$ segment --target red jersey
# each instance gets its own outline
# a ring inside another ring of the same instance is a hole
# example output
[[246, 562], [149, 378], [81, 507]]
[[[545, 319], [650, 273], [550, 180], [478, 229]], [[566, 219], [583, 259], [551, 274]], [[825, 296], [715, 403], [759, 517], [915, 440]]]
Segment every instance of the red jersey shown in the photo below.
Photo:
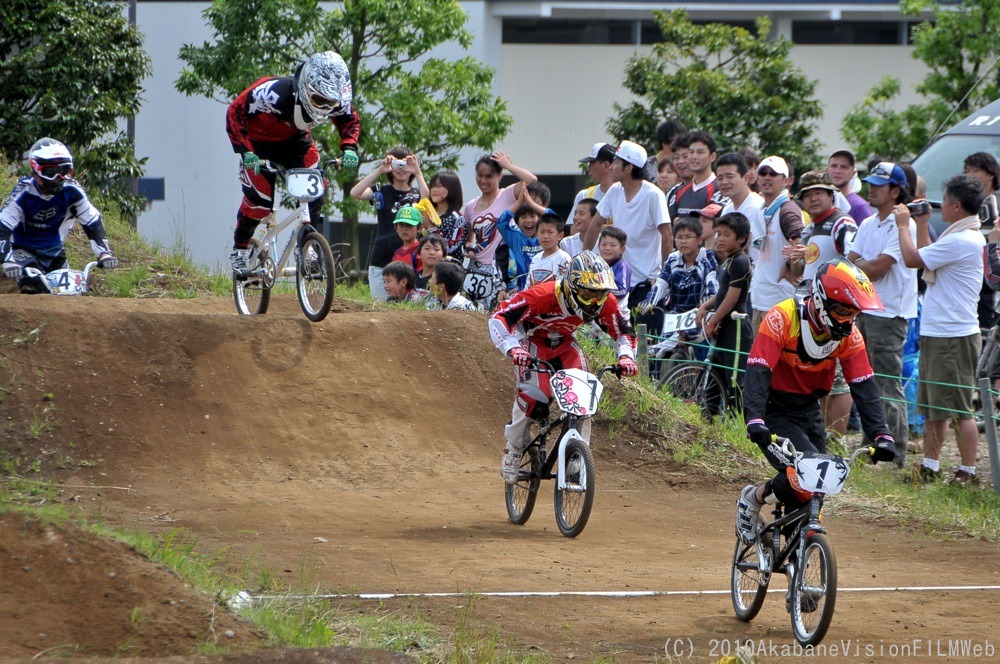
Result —
[[[506, 355], [512, 347], [519, 346], [522, 339], [529, 337], [534, 341], [550, 346], [573, 341], [573, 332], [585, 322], [581, 317], [569, 311], [558, 292], [561, 281], [550, 281], [541, 283], [519, 292], [500, 306], [490, 317], [489, 328], [495, 345]], [[635, 357], [636, 336], [628, 320], [621, 315], [615, 295], [611, 293], [599, 312], [595, 322], [617, 342], [618, 356]]]
[[[312, 145], [312, 139], [308, 130], [299, 128], [296, 123], [295, 81], [293, 77], [264, 77], [255, 82], [238, 96], [228, 107], [226, 127], [234, 152], [241, 153], [260, 150], [260, 144], [299, 144], [302, 152]], [[356, 149], [360, 135], [360, 119], [351, 105], [330, 118], [339, 131], [341, 149]]]

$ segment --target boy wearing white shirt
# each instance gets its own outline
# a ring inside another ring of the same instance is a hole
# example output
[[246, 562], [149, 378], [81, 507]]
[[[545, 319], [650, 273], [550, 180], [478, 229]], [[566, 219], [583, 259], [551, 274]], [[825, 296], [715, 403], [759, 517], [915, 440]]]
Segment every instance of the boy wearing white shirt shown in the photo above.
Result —
[[540, 217], [537, 223], [536, 236], [542, 251], [533, 257], [528, 272], [528, 287], [548, 281], [557, 280], [565, 276], [571, 257], [568, 253], [560, 248], [559, 243], [563, 239], [565, 224], [562, 218], [554, 213], [546, 213]]

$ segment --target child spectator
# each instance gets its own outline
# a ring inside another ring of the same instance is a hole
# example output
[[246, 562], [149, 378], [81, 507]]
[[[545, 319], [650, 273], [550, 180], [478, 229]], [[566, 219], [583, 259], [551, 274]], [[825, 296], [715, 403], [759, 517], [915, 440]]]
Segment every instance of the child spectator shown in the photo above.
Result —
[[[382, 268], [393, 259], [393, 254], [401, 245], [398, 233], [394, 231], [395, 215], [401, 207], [413, 204], [430, 194], [418, 163], [411, 150], [400, 144], [390, 150], [375, 169], [353, 187], [350, 192], [351, 197], [364, 201], [370, 201], [376, 211], [377, 227], [369, 258], [369, 285], [376, 300], [386, 300], [386, 294], [380, 289]], [[382, 175], [387, 176], [388, 184], [374, 183]]]
[[715, 227], [714, 222], [723, 208], [723, 205], [716, 203], [710, 203], [699, 212], [698, 217], [702, 226], [701, 240], [704, 247], [710, 251], [714, 249], [715, 239]]
[[439, 302], [441, 307], [446, 310], [457, 310], [474, 311], [475, 307], [461, 292], [465, 278], [465, 271], [458, 263], [448, 260], [435, 264], [434, 269], [434, 275], [431, 285], [431, 292]]
[[542, 251], [532, 259], [528, 272], [528, 287], [548, 281], [561, 279], [565, 275], [571, 259], [570, 255], [559, 247], [559, 242], [563, 239], [565, 227], [563, 219], [557, 214], [547, 212], [539, 218], [536, 235]]
[[[507, 276], [511, 290], [518, 290], [525, 287], [528, 271], [532, 260], [541, 250], [536, 234], [535, 226], [539, 217], [546, 213], [554, 213], [547, 206], [551, 198], [551, 192], [544, 183], [536, 182], [527, 185], [515, 205], [501, 215], [497, 225], [509, 252], [510, 264]], [[525, 219], [530, 220], [527, 227], [521, 224]], [[534, 223], [530, 222], [533, 215]]]
[[415, 289], [416, 274], [412, 266], [406, 262], [398, 261], [392, 261], [384, 268], [382, 273], [383, 285], [388, 296], [387, 301], [392, 303], [409, 302], [419, 301], [427, 296], [427, 292]]
[[598, 201], [592, 198], [586, 198], [579, 201], [575, 208], [572, 226], [573, 233], [563, 239], [559, 246], [571, 256], [579, 255], [583, 250], [582, 238], [591, 225], [596, 214]]
[[[734, 312], [745, 313], [751, 273], [749, 259], [745, 251], [750, 234], [750, 225], [746, 217], [739, 213], [731, 213], [717, 218], [715, 222], [715, 249], [723, 261], [718, 268], [718, 292], [715, 297], [703, 303], [699, 308], [697, 320], [708, 338], [716, 337], [717, 350], [713, 363], [722, 367], [724, 387], [731, 384], [734, 361], [734, 350], [739, 352], [737, 381], [742, 387], [742, 378], [746, 365], [746, 357], [752, 342], [752, 329], [747, 319], [733, 320], [730, 315]], [[741, 328], [740, 346], [736, 347], [737, 325]], [[710, 320], [705, 320], [707, 312], [715, 312]]]
[[[469, 227], [461, 213], [463, 202], [463, 193], [459, 177], [454, 171], [444, 170], [434, 175], [429, 182], [430, 192], [428, 202], [440, 219], [440, 224], [429, 232], [443, 237], [447, 244], [447, 255], [461, 261], [464, 257], [464, 247], [470, 235]], [[423, 207], [417, 206], [421, 211], [430, 214]]]
[[394, 226], [397, 234], [401, 241], [401, 245], [394, 253], [392, 257], [393, 261], [400, 261], [410, 264], [416, 273], [422, 270], [419, 254], [419, 243], [418, 238], [419, 228], [423, 222], [423, 217], [420, 211], [410, 204], [399, 209], [395, 217]]
[[598, 242], [598, 248], [601, 256], [612, 270], [617, 288], [613, 293], [617, 298], [623, 317], [628, 317], [629, 313], [628, 306], [628, 300], [632, 285], [632, 271], [627, 262], [622, 259], [626, 249], [627, 235], [622, 229], [612, 226], [607, 226], [602, 229]]
[[447, 244], [443, 238], [437, 235], [427, 235], [419, 241], [418, 255], [421, 268], [416, 274], [416, 287], [420, 289], [426, 289], [430, 280], [434, 274], [434, 267], [446, 258]]

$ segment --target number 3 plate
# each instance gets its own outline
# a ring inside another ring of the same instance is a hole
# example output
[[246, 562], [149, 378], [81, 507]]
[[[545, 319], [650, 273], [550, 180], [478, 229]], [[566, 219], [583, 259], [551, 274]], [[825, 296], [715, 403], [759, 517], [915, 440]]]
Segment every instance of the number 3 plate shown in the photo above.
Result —
[[321, 173], [312, 169], [291, 169], [286, 171], [285, 178], [286, 189], [289, 195], [299, 200], [312, 201], [323, 195], [325, 188], [325, 183]]

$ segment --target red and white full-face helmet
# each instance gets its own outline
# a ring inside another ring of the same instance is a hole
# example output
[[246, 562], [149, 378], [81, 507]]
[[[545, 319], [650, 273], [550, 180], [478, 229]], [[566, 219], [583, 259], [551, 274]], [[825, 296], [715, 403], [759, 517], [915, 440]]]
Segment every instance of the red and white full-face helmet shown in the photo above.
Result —
[[53, 195], [57, 193], [63, 188], [65, 180], [71, 176], [74, 170], [73, 158], [66, 146], [57, 140], [47, 137], [37, 140], [28, 153], [30, 169], [40, 192], [46, 195]]
[[848, 336], [851, 332], [854, 320], [861, 311], [877, 311], [885, 309], [870, 280], [864, 272], [844, 259], [837, 259], [820, 266], [811, 284], [810, 291], [816, 314], [816, 319], [812, 321], [821, 327], [820, 332], [828, 332], [832, 339], [839, 340]]

